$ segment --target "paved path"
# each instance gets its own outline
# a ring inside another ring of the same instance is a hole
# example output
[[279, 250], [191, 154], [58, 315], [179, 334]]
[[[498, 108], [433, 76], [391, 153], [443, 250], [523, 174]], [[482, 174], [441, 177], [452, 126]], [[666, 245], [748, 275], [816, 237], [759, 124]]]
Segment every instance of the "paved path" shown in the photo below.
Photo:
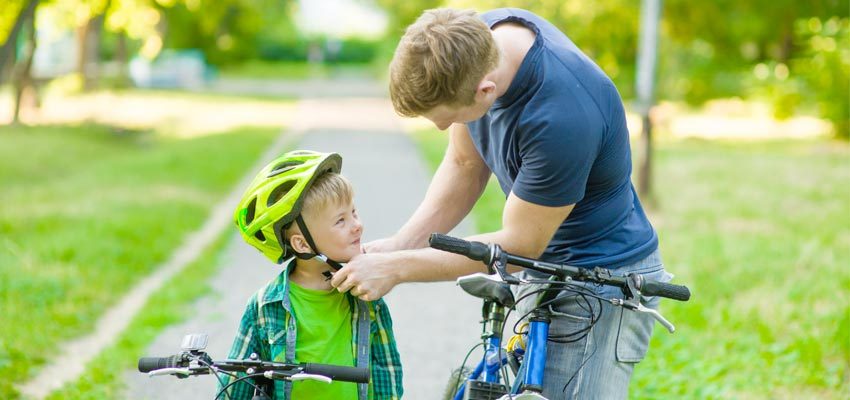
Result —
[[[377, 239], [393, 233], [415, 209], [427, 188], [429, 173], [414, 144], [403, 134], [387, 100], [372, 98], [351, 98], [347, 99], [302, 100], [291, 128], [303, 135], [298, 147], [322, 151], [338, 151], [344, 156], [343, 171], [354, 183], [358, 209], [364, 222], [366, 240]], [[474, 344], [479, 333], [480, 302], [465, 294], [451, 282], [424, 284], [403, 284], [394, 289], [386, 298], [392, 312], [396, 335], [405, 371], [405, 399], [434, 399], [441, 390], [452, 367], [461, 362], [464, 354]], [[274, 276], [279, 271], [234, 234], [220, 260], [222, 264], [219, 274], [210, 279], [215, 293], [197, 301], [195, 318], [165, 330], [148, 349], [147, 355], [169, 355], [177, 350], [184, 333], [205, 332], [211, 336], [208, 350], [213, 357], [225, 358], [246, 301], [256, 289]], [[179, 380], [167, 377], [151, 378], [128, 370], [126, 376], [129, 389], [126, 397], [133, 399], [209, 399], [214, 395], [215, 384], [211, 376]], [[455, 233], [470, 234], [470, 225], [464, 222]]]

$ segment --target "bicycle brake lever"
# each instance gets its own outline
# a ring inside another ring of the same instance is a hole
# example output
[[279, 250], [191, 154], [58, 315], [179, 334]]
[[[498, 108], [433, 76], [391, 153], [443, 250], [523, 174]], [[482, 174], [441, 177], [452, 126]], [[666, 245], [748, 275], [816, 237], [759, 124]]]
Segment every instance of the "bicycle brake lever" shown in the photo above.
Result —
[[610, 302], [615, 305], [624, 307], [637, 312], [641, 312], [649, 314], [662, 325], [671, 333], [675, 332], [675, 326], [667, 320], [656, 310], [645, 307], [640, 302], [623, 300], [624, 299], [611, 299]]
[[311, 374], [303, 373], [297, 373], [289, 377], [289, 381], [313, 380], [320, 381], [329, 384], [332, 382], [332, 379], [326, 376], [322, 375]]
[[189, 368], [163, 368], [148, 372], [149, 377], [164, 375], [179, 375], [190, 376], [191, 372]]
[[667, 320], [656, 310], [648, 308], [639, 303], [638, 303], [636, 311], [647, 313], [649, 314], [667, 329], [670, 333], [674, 333], [675, 329], [674, 325]]

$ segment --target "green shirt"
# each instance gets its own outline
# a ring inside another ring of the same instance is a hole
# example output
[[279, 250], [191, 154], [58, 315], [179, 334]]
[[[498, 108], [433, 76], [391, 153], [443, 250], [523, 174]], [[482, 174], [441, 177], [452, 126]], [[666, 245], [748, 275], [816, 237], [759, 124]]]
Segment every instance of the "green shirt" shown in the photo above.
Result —
[[[345, 294], [334, 290], [316, 290], [304, 288], [290, 281], [290, 299], [293, 312], [296, 317], [296, 329], [298, 333], [296, 341], [296, 363], [318, 363], [351, 366], [355, 366], [355, 356], [352, 352], [352, 339], [351, 308]], [[357, 399], [357, 385], [349, 382], [335, 381], [330, 384], [311, 380], [293, 382], [292, 398], [300, 400], [345, 399]]]
[[[301, 325], [292, 308], [287, 266], [294, 261], [290, 260], [283, 265], [284, 270], [274, 279], [252, 296], [247, 305], [228, 356], [229, 359], [247, 359], [252, 353], [256, 353], [260, 359], [282, 362], [295, 362], [296, 354], [299, 346], [303, 345], [299, 339]], [[388, 307], [382, 300], [362, 302], [349, 295], [345, 295], [351, 309], [351, 326], [356, 327], [353, 332], [359, 332], [361, 328], [357, 321], [362, 304], [367, 307], [369, 323], [368, 348], [358, 348], [359, 337], [351, 337], [351, 355], [357, 352], [369, 355], [370, 382], [368, 386], [368, 400], [396, 400], [402, 398], [402, 369], [392, 328], [392, 322]], [[251, 400], [254, 388], [244, 380], [231, 386], [228, 390], [229, 395], [218, 398]], [[291, 400], [292, 383], [275, 381], [275, 392], [272, 399], [281, 400]], [[223, 384], [228, 384], [234, 378], [222, 377]]]

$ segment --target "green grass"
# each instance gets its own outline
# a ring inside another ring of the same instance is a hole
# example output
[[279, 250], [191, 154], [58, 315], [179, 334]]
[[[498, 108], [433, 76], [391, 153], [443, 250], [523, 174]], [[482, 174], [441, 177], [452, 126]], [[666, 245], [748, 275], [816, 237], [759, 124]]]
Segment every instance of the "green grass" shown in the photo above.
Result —
[[277, 134], [279, 129], [241, 129], [228, 133], [180, 140], [150, 133], [89, 125], [78, 126], [1, 127], [0, 135], [0, 236], [0, 346], [0, 398], [10, 399], [18, 396], [12, 385], [23, 381], [55, 353], [61, 343], [91, 331], [98, 317], [141, 278], [147, 275], [179, 246], [188, 232], [199, 227], [207, 217], [210, 209], [240, 178]]
[[203, 255], [194, 261], [159, 290], [152, 295], [139, 314], [135, 316], [129, 326], [110, 348], [104, 350], [86, 366], [86, 373], [76, 381], [66, 385], [49, 396], [50, 400], [71, 399], [81, 400], [90, 399], [117, 399], [125, 395], [125, 381], [123, 375], [128, 370], [136, 370], [139, 355], [143, 354], [153, 340], [168, 326], [182, 321], [192, 314], [195, 299], [211, 291], [207, 279], [198, 280], [198, 277], [208, 277], [213, 276], [220, 265], [220, 257], [227, 240], [232, 237], [232, 231], [228, 230], [222, 234], [215, 244], [206, 249]]
[[[688, 285], [694, 294], [689, 303], [663, 302], [663, 314], [678, 327], [674, 335], [657, 328], [648, 357], [637, 368], [632, 382], [630, 398], [645, 399], [674, 398], [724, 399], [847, 398], [850, 390], [850, 270], [850, 148], [845, 142], [815, 141], [732, 142], [691, 140], [657, 142], [655, 158], [656, 209], [649, 212], [658, 231], [666, 268], [677, 275], [675, 282]], [[480, 227], [494, 228], [505, 196], [485, 195], [473, 211]], [[426, 157], [434, 166], [440, 160], [445, 142], [445, 134], [429, 131], [416, 135]]]

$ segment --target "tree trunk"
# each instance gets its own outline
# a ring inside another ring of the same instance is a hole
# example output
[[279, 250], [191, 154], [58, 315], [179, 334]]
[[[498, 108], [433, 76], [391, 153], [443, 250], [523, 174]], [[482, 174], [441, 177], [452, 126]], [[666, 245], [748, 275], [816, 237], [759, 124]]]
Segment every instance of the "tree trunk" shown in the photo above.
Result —
[[115, 33], [117, 36], [116, 47], [113, 61], [118, 65], [117, 78], [117, 85], [122, 88], [130, 87], [130, 80], [128, 68], [129, 60], [127, 46], [127, 36], [125, 31], [122, 30]]
[[21, 10], [8, 36], [0, 49], [0, 84], [3, 84], [7, 76], [6, 72], [14, 66], [14, 62], [17, 58], [15, 53], [17, 40], [19, 34], [26, 20], [31, 16], [35, 14], [35, 10], [38, 4], [39, 0], [30, 0]]
[[13, 117], [13, 124], [20, 123], [20, 111], [25, 92], [28, 93], [32, 100], [37, 102], [32, 73], [32, 66], [36, 45], [36, 33], [35, 14], [33, 13], [28, 19], [28, 27], [27, 25], [28, 35], [27, 44], [21, 62], [15, 66], [13, 75], [14, 83], [15, 99]]
[[95, 88], [98, 80], [99, 70], [99, 62], [100, 38], [105, 14], [101, 13], [80, 26], [77, 31], [78, 46], [79, 54], [77, 68], [78, 72], [83, 80], [83, 90], [87, 91]]

